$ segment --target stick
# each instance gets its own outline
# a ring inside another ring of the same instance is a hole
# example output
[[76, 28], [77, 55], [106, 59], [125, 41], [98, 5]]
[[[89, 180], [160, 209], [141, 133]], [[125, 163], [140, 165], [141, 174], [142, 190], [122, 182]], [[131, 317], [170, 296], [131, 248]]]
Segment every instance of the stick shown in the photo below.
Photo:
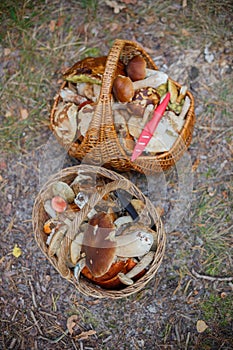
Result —
[[218, 277], [212, 276], [202, 275], [198, 273], [193, 269], [192, 268], [191, 272], [196, 278], [200, 278], [205, 279], [211, 281], [229, 281], [229, 282], [233, 280], [233, 277]]

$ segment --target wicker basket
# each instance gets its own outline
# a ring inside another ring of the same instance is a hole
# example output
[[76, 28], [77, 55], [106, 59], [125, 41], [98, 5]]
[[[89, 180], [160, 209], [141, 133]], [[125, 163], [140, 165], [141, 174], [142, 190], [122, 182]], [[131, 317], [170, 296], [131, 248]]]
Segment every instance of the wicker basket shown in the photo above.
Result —
[[[49, 181], [45, 184], [39, 193], [35, 201], [32, 218], [34, 232], [36, 240], [40, 248], [47, 258], [59, 273], [76, 287], [81, 292], [87, 295], [99, 298], [109, 297], [114, 299], [125, 297], [139, 291], [153, 278], [161, 264], [164, 255], [166, 238], [162, 222], [156, 209], [152, 204], [133, 183], [122, 176], [108, 169], [94, 166], [84, 165], [80, 165], [64, 169], [49, 179]], [[140, 199], [146, 206], [152, 222], [155, 226], [158, 235], [157, 244], [157, 248], [153, 260], [145, 274], [137, 280], [133, 285], [117, 290], [110, 290], [102, 288], [81, 275], [79, 282], [74, 276], [73, 270], [67, 264], [67, 256], [71, 242], [78, 228], [92, 208], [107, 194], [116, 189], [123, 189], [136, 199]], [[43, 201], [46, 195], [48, 188], [54, 183], [58, 181], [62, 181], [70, 184], [77, 175], [80, 170], [89, 174], [96, 175], [96, 174], [107, 181], [107, 184], [103, 186], [101, 190], [99, 189], [91, 195], [87, 204], [79, 211], [78, 211], [72, 224], [74, 225], [69, 232], [63, 239], [59, 255], [59, 259], [56, 255], [52, 256], [48, 255], [48, 248], [46, 241], [48, 236], [44, 233], [43, 226], [48, 219], [48, 215], [44, 209]]]
[[[105, 65], [105, 70], [97, 60], [98, 70], [103, 75], [101, 91], [93, 118], [89, 126], [89, 129], [84, 138], [81, 142], [75, 141], [69, 146], [68, 153], [72, 156], [80, 160], [85, 159], [85, 163], [96, 165], [100, 165], [120, 171], [124, 171], [135, 170], [144, 173], [160, 172], [165, 170], [174, 165], [177, 160], [179, 160], [190, 144], [195, 121], [194, 108], [194, 100], [191, 93], [187, 91], [187, 95], [190, 99], [191, 103], [182, 129], [172, 148], [168, 151], [151, 156], [149, 155], [138, 157], [133, 163], [130, 159], [130, 157], [124, 150], [119, 140], [114, 123], [111, 107], [112, 89], [114, 77], [119, 73], [121, 61], [125, 64], [134, 56], [140, 54], [147, 61], [147, 68], [158, 70], [157, 66], [143, 48], [136, 43], [131, 41], [116, 39], [109, 53]], [[95, 64], [94, 59], [77, 62], [70, 70], [75, 69], [83, 70], [87, 69], [89, 64], [92, 71]], [[54, 129], [54, 113], [61, 98], [57, 96], [52, 108], [50, 120], [51, 129], [56, 133]], [[180, 89], [181, 85], [175, 82], [176, 86]], [[62, 87], [66, 86], [66, 82], [63, 82]], [[57, 139], [62, 142], [59, 138]]]

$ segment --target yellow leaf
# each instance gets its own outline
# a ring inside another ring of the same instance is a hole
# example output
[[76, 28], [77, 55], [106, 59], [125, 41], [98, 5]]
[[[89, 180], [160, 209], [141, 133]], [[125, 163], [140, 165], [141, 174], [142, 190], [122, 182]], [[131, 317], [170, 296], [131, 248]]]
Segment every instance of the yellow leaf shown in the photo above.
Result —
[[72, 335], [74, 331], [73, 329], [75, 326], [78, 319], [78, 316], [76, 315], [71, 315], [67, 320], [67, 328], [70, 334]]
[[13, 254], [17, 259], [20, 255], [21, 257], [22, 251], [18, 246], [16, 243], [15, 246], [14, 246], [12, 254]]
[[198, 320], [196, 326], [196, 330], [197, 328], [198, 333], [203, 333], [208, 327], [209, 326], [205, 323], [206, 322], [202, 320]]

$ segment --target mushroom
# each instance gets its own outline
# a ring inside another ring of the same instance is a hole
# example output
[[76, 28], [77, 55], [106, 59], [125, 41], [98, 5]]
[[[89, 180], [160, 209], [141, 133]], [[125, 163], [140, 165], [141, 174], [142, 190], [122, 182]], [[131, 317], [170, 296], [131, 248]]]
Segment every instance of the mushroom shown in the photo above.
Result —
[[51, 234], [53, 230], [57, 228], [59, 224], [59, 221], [57, 219], [51, 218], [45, 222], [43, 226], [43, 230], [47, 235]]
[[70, 143], [75, 139], [77, 126], [77, 116], [78, 106], [75, 104], [70, 102], [68, 103], [60, 102], [62, 103], [59, 103], [56, 109], [54, 116], [54, 129], [58, 137], [63, 140], [64, 143]]
[[114, 79], [113, 84], [113, 93], [115, 97], [118, 101], [123, 103], [131, 101], [134, 95], [134, 90], [133, 84], [130, 78], [125, 76], [119, 75]]
[[88, 229], [84, 233], [82, 248], [82, 252], [85, 253], [86, 257], [85, 261], [86, 265], [94, 277], [99, 277], [105, 274], [109, 269], [115, 258], [116, 249], [115, 234], [115, 227], [113, 223], [111, 215], [103, 212], [100, 212], [90, 219]]
[[83, 137], [84, 136], [85, 136], [87, 131], [89, 127], [89, 125], [93, 117], [94, 113], [94, 106], [90, 104], [86, 104], [79, 110], [78, 115], [78, 121], [79, 121], [78, 125], [78, 129]]
[[134, 56], [128, 63], [126, 67], [126, 71], [128, 76], [130, 77], [132, 81], [135, 81], [145, 79], [145, 77], [149, 76], [154, 74], [155, 70], [150, 69], [146, 68], [146, 62], [144, 58], [140, 55], [136, 55], [138, 56]]
[[144, 256], [142, 258], [128, 273], [124, 274], [122, 272], [118, 273], [118, 277], [123, 284], [127, 285], [131, 285], [135, 282], [131, 279], [136, 276], [140, 273], [153, 261], [155, 253], [152, 251], [150, 251]]
[[178, 94], [178, 90], [175, 83], [170, 79], [168, 79], [168, 92], [170, 92], [170, 101], [171, 103], [175, 103], [177, 100]]
[[81, 256], [81, 250], [83, 238], [84, 235], [83, 232], [81, 232], [77, 234], [75, 238], [71, 243], [70, 248], [70, 256], [71, 262], [75, 265], [76, 265]]
[[179, 95], [176, 101], [177, 103], [181, 103], [181, 101], [185, 98], [187, 91], [187, 86], [183, 85], [185, 86], [182, 86], [180, 90]]
[[134, 222], [133, 221], [133, 220], [131, 216], [123, 216], [118, 218], [114, 221], [114, 225], [118, 228], [121, 226], [126, 224]]
[[83, 96], [81, 95], [83, 94], [78, 94], [72, 90], [66, 87], [62, 89], [61, 88], [60, 93], [59, 93], [64, 102], [71, 102], [76, 104], [77, 105], [78, 105], [88, 100], [87, 99], [87, 98]]
[[56, 218], [57, 215], [55, 211], [52, 207], [51, 204], [51, 200], [49, 199], [45, 201], [44, 204], [44, 209], [47, 214], [52, 218]]
[[56, 181], [52, 186], [52, 191], [54, 195], [55, 196], [59, 196], [63, 198], [63, 199], [69, 203], [71, 203], [74, 201], [75, 195], [73, 191], [70, 186], [66, 183], [62, 181]]
[[169, 76], [165, 73], [160, 71], [157, 71], [155, 70], [153, 75], [150, 76], [142, 80], [140, 80], [133, 82], [133, 86], [134, 90], [137, 90], [142, 88], [151, 87], [156, 88], [162, 84], [163, 84], [167, 83], [168, 77]]
[[134, 115], [142, 117], [144, 113], [146, 108], [148, 105], [152, 105], [153, 108], [155, 108], [159, 102], [160, 98], [160, 97], [155, 88], [149, 87], [145, 87], [147, 88], [142, 88], [136, 91], [133, 97], [132, 102], [129, 103], [127, 107]]
[[58, 196], [54, 196], [51, 200], [51, 205], [52, 209], [54, 209], [57, 213], [61, 213], [65, 211], [67, 208], [67, 204], [66, 199], [65, 201], [62, 197]]
[[134, 81], [141, 80], [145, 78], [146, 76], [146, 62], [142, 56], [138, 55], [134, 57], [127, 63], [126, 70], [127, 74], [133, 82]]
[[62, 241], [67, 230], [67, 227], [65, 226], [63, 226], [58, 229], [58, 230], [51, 234], [51, 237], [49, 236], [46, 243], [49, 245], [48, 251], [48, 255], [51, 256], [56, 255], [54, 254], [58, 254], [57, 253], [60, 248]]
[[183, 104], [181, 112], [179, 116], [180, 119], [184, 119], [190, 107], [191, 102], [188, 96], [186, 96], [184, 102], [184, 104]]
[[128, 232], [124, 234], [124, 230], [122, 233], [120, 236], [117, 236], [117, 231], [115, 236], [116, 244], [116, 255], [120, 257], [137, 257], [142, 256], [149, 252], [153, 244], [154, 240], [152, 233], [150, 232], [148, 228], [142, 226], [138, 226], [137, 224], [125, 229]]

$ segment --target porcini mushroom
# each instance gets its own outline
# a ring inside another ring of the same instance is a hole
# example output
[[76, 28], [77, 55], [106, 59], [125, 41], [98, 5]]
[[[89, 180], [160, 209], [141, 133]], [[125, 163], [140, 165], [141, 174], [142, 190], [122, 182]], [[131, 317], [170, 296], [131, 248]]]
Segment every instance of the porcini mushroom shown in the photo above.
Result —
[[89, 221], [88, 229], [84, 233], [82, 251], [86, 256], [86, 265], [94, 277], [99, 277], [105, 274], [109, 269], [115, 258], [116, 246], [114, 231], [115, 227], [113, 223], [111, 215], [103, 212], [95, 214]]
[[115, 97], [118, 101], [123, 103], [131, 101], [134, 95], [134, 89], [133, 84], [130, 78], [125, 76], [119, 75], [114, 79], [113, 86], [113, 93]]
[[143, 79], [146, 77], [146, 62], [142, 56], [138, 55], [137, 55], [130, 60], [126, 67], [126, 71], [128, 76], [129, 76], [132, 81], [142, 80]]

